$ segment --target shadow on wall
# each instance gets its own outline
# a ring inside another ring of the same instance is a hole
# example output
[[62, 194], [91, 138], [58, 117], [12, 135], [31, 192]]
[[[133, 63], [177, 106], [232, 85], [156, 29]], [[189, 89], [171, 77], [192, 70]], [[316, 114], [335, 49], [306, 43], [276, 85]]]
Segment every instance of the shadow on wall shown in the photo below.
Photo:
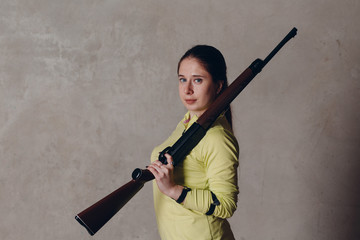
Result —
[[[353, 170], [353, 174], [357, 176], [354, 183], [355, 196], [356, 196], [354, 200], [354, 206], [355, 206], [357, 210], [353, 212], [353, 216], [350, 217], [350, 225], [351, 225], [353, 229], [351, 232], [351, 239], [357, 240], [360, 239], [360, 151], [358, 151], [354, 153], [353, 157], [356, 161], [357, 158], [356, 165]], [[360, 136], [360, 133], [358, 133], [357, 136]], [[350, 199], [353, 197], [349, 195]]]
[[[306, 199], [311, 204], [312, 214], [311, 225], [317, 225], [312, 227], [315, 231], [318, 239], [339, 239], [360, 240], [360, 149], [359, 145], [360, 135], [360, 129], [355, 112], [345, 108], [342, 108], [340, 103], [335, 103], [331, 108], [327, 105], [324, 109], [319, 108], [313, 116], [318, 121], [316, 125], [310, 127], [308, 133], [305, 133], [306, 140], [302, 138], [298, 151], [301, 152], [293, 163], [296, 170], [308, 190], [309, 195]], [[354, 103], [350, 104], [348, 101], [348, 106], [354, 106]]]
[[[350, 119], [343, 119], [340, 124], [331, 124], [327, 127], [330, 131], [326, 137], [327, 143], [322, 150], [325, 155], [321, 158], [323, 162], [322, 168], [323, 172], [319, 175], [327, 181], [321, 185], [325, 188], [319, 189], [321, 196], [321, 201], [326, 204], [324, 209], [320, 212], [321, 216], [320, 219], [326, 229], [335, 236], [339, 237], [338, 239], [360, 240], [360, 156], [360, 149], [359, 144], [354, 144], [359, 141], [360, 133], [357, 129], [359, 123], [347, 121]], [[340, 112], [344, 113], [343, 117], [347, 115], [344, 111], [340, 110]]]

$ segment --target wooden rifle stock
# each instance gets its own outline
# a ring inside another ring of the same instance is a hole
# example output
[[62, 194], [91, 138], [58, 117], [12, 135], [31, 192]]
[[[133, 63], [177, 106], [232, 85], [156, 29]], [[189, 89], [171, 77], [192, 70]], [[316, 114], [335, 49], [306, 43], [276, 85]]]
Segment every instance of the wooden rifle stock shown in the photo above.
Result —
[[[135, 170], [132, 176], [134, 178], [126, 184], [116, 190], [94, 204], [78, 214], [75, 218], [80, 224], [86, 228], [90, 235], [93, 235], [101, 228], [131, 199], [144, 185], [148, 181], [154, 179], [153, 175], [150, 171], [146, 170], [138, 173]], [[135, 175], [134, 174], [142, 174], [140, 175]]]
[[[220, 114], [226, 110], [230, 104], [271, 59], [287, 42], [297, 34], [297, 29], [293, 28], [265, 59], [266, 60], [257, 59], [242, 73], [232, 82], [229, 86], [212, 104], [186, 132], [181, 136], [173, 146], [165, 148], [159, 155], [159, 159], [162, 163], [167, 164], [165, 153], [169, 153], [173, 158], [175, 166], [180, 163], [202, 138]], [[137, 192], [143, 187], [145, 183], [154, 179], [154, 177], [150, 171], [146, 169], [140, 169], [138, 168], [133, 171], [132, 176], [133, 179], [126, 184], [105, 197], [83, 211], [76, 215], [75, 219], [86, 228], [90, 235], [93, 235], [111, 219]]]

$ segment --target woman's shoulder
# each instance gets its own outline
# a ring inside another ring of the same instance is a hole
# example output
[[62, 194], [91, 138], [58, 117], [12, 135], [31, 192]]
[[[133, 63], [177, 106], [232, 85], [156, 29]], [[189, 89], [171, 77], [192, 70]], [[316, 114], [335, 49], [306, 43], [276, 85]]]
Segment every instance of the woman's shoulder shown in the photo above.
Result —
[[229, 124], [225, 118], [226, 117], [222, 118], [219, 118], [207, 132], [204, 138], [203, 144], [209, 146], [214, 146], [211, 148], [216, 148], [221, 146], [222, 145], [227, 145], [227, 146], [231, 145], [236, 149], [238, 149], [238, 143], [236, 138]]
[[210, 129], [207, 132], [208, 137], [214, 138], [213, 137], [227, 136], [235, 138], [233, 131], [230, 125], [226, 119], [226, 117], [220, 116], [214, 123]]
[[201, 142], [200, 140], [198, 151], [199, 154], [206, 165], [210, 164], [210, 162], [214, 163], [219, 161], [223, 163], [227, 161], [231, 163], [237, 162], [239, 154], [240, 149], [239, 148], [238, 142], [231, 129], [220, 122], [215, 122], [215, 123], [207, 132]]

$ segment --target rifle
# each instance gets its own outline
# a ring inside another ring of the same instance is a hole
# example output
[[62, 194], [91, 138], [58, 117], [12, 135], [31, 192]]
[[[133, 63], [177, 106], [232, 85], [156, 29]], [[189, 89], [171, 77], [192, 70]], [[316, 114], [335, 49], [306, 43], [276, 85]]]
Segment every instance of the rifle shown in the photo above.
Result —
[[[159, 155], [159, 159], [163, 164], [167, 164], [165, 153], [170, 154], [173, 158], [174, 166], [180, 163], [197, 144], [202, 138], [220, 114], [226, 110], [230, 104], [238, 95], [262, 69], [283, 46], [292, 38], [297, 34], [297, 29], [293, 28], [265, 59], [266, 60], [257, 59], [242, 73], [237, 77], [221, 95], [217, 97], [211, 105], [198, 119], [176, 142], [173, 146], [165, 148]], [[74, 217], [80, 224], [86, 228], [90, 235], [93, 235], [111, 219], [137, 192], [143, 187], [145, 183], [154, 179], [153, 175], [149, 170], [137, 168], [132, 172], [132, 180], [81, 212]]]

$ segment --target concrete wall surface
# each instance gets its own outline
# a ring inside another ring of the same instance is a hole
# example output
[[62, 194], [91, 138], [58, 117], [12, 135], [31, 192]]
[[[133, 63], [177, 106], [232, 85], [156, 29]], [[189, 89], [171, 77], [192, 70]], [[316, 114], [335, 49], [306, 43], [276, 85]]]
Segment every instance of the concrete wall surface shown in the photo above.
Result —
[[186, 111], [178, 97], [176, 67], [178, 59], [187, 49], [196, 44], [210, 44], [221, 50], [227, 60], [229, 80], [233, 80], [257, 58], [264, 58], [293, 27], [298, 27], [298, 35], [283, 48], [232, 104], [234, 129], [240, 144], [239, 195], [238, 209], [230, 221], [237, 240], [360, 240], [360, 2], [356, 0], [320, 0], [316, 1], [274, 0], [173, 1], [105, 0], [54, 1], [48, 0], [1, 0], [0, 6], [0, 240], [125, 239], [159, 239], [153, 207], [152, 186], [148, 184], [112, 219], [93, 238], [74, 220], [75, 215], [98, 200], [130, 180], [133, 169], [148, 166], [151, 150], [168, 136]]

